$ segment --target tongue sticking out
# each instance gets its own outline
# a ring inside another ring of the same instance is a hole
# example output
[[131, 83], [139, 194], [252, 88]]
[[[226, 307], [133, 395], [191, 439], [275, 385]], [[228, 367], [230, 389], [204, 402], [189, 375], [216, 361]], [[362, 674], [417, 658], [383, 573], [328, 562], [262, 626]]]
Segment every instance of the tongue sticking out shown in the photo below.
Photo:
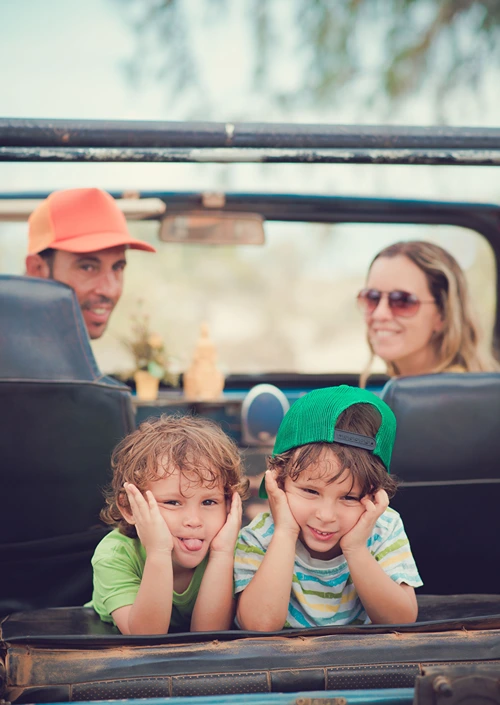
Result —
[[196, 551], [201, 549], [203, 543], [202, 540], [194, 538], [189, 538], [191, 539], [182, 539], [182, 541], [185, 547], [190, 551]]

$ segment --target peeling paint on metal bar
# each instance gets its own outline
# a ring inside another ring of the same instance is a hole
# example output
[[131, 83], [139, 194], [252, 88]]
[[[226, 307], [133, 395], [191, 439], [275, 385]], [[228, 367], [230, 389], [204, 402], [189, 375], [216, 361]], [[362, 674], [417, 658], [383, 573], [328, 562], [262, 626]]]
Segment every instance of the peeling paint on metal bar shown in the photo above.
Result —
[[0, 152], [0, 161], [95, 162], [182, 162], [205, 163], [346, 163], [369, 164], [407, 164], [493, 166], [500, 166], [500, 150], [456, 150], [368, 149], [354, 149], [350, 150], [336, 149], [309, 150], [305, 149], [255, 149], [223, 148], [194, 149], [174, 148], [69, 148], [1, 147]]

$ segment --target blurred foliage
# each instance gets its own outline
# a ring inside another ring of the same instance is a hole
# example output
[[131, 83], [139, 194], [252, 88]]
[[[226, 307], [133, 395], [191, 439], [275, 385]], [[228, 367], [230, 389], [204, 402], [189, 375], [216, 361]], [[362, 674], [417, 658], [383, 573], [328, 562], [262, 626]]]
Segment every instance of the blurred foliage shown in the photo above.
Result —
[[[252, 37], [253, 55], [253, 88], [259, 94], [272, 99], [283, 107], [331, 105], [346, 98], [343, 88], [359, 82], [363, 99], [398, 101], [426, 85], [439, 103], [450, 90], [460, 85], [476, 88], [486, 67], [500, 63], [500, 1], [496, 0], [249, 0], [243, 4], [245, 11], [244, 20]], [[210, 24], [227, 27], [227, 38], [231, 36], [231, 12], [234, 8], [228, 0], [198, 0], [194, 5], [181, 0], [114, 0], [132, 23], [137, 35], [136, 52], [128, 64], [129, 77], [137, 82], [146, 77], [163, 81], [169, 88], [172, 101], [191, 93], [203, 104], [210, 99], [200, 80], [201, 72], [191, 25], [195, 21], [209, 32]], [[284, 81], [283, 66], [290, 66], [290, 60], [297, 75]], [[224, 46], [216, 45], [214, 51], [224, 51]]]
[[170, 362], [162, 336], [150, 330], [150, 315], [143, 311], [144, 302], [140, 298], [137, 302], [137, 309], [130, 315], [131, 323], [131, 337], [122, 337], [122, 342], [132, 355], [134, 362], [134, 368], [126, 373], [125, 379], [129, 379], [138, 371], [147, 371], [153, 376], [174, 387], [178, 385], [178, 375], [172, 373], [169, 369]]

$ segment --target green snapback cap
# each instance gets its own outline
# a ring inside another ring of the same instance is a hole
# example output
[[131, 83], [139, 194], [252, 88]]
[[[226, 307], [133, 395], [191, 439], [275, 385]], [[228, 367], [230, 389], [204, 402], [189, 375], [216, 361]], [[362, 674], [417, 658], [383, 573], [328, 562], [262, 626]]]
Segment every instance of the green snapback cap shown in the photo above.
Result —
[[[311, 391], [293, 403], [280, 425], [273, 450], [273, 457], [297, 447], [312, 443], [323, 442], [354, 446], [371, 452], [381, 459], [388, 472], [390, 471], [390, 464], [396, 433], [396, 419], [393, 412], [388, 405], [373, 393], [361, 388], [343, 385], [334, 387], [324, 388]], [[381, 416], [381, 423], [375, 438], [336, 429], [335, 425], [340, 414], [345, 410], [356, 404], [370, 404], [378, 410]], [[258, 495], [264, 499], [268, 497], [265, 488], [265, 478], [263, 478]]]

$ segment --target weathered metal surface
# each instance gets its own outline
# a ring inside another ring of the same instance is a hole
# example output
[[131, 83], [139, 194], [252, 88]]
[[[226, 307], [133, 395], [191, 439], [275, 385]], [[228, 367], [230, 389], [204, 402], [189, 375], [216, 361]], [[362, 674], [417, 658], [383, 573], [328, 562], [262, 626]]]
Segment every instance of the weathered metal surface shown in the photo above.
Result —
[[468, 632], [460, 631], [429, 636], [424, 634], [403, 635], [398, 633], [382, 635], [324, 637], [243, 639], [235, 642], [212, 641], [207, 643], [157, 647], [120, 646], [115, 648], [101, 648], [96, 644], [81, 648], [39, 648], [26, 645], [7, 645], [5, 660], [6, 682], [0, 696], [11, 702], [48, 702], [138, 697], [161, 697], [236, 693], [281, 692], [367, 688], [412, 688], [418, 675], [431, 664], [458, 664], [480, 665], [485, 662], [500, 666], [500, 636], [498, 632]]
[[[46, 648], [98, 648], [126, 646], [183, 646], [198, 643], [245, 641], [264, 638], [261, 633], [238, 630], [208, 633], [204, 632], [172, 633], [157, 635], [119, 635], [114, 628], [100, 620], [93, 609], [82, 607], [66, 607], [33, 610], [11, 614], [0, 622], [0, 645], [4, 643]], [[426, 634], [464, 630], [468, 632], [490, 630], [500, 632], [500, 595], [418, 595], [419, 614], [417, 623], [401, 625], [349, 625], [285, 630], [266, 634], [264, 640], [288, 641], [320, 638], [330, 640], [346, 636], [364, 639], [378, 635], [397, 634], [401, 635]]]
[[151, 147], [155, 148], [178, 147], [192, 148], [197, 147], [302, 148], [316, 149], [331, 148], [432, 149], [447, 150], [454, 149], [497, 150], [500, 145], [500, 128], [385, 126], [259, 123], [235, 123], [79, 120], [67, 120], [3, 118], [0, 122], [0, 145], [14, 147], [28, 146], [47, 147]]
[[500, 128], [468, 128], [322, 125], [292, 125], [286, 124], [129, 121], [28, 120], [0, 118], [0, 161], [110, 161], [250, 163], [347, 163], [500, 165]]
[[436, 663], [500, 661], [500, 632], [471, 632], [461, 631], [429, 636], [424, 634], [403, 635], [399, 633], [364, 637], [327, 637], [295, 639], [271, 638], [246, 639], [233, 642], [212, 641], [207, 643], [157, 647], [153, 646], [121, 646], [100, 648], [95, 644], [79, 649], [32, 647], [28, 645], [8, 645], [6, 660], [7, 679], [10, 686], [32, 686], [38, 684], [61, 684], [83, 680], [94, 681], [124, 677], [184, 675], [251, 672], [268, 674], [292, 668], [296, 670], [322, 669], [326, 678], [326, 670], [331, 668], [399, 664], [415, 666]]
[[498, 664], [483, 664], [479, 666], [452, 666], [447, 668], [432, 666], [424, 669], [424, 673], [416, 679], [414, 705], [438, 705], [443, 702], [451, 705], [482, 704], [500, 705], [500, 668]]
[[258, 148], [254, 149], [228, 148], [187, 149], [183, 148], [106, 148], [84, 147], [80, 148], [68, 147], [0, 147], [0, 161], [47, 162], [120, 162], [219, 163], [312, 163], [335, 164], [349, 163], [362, 164], [460, 165], [477, 166], [500, 166], [500, 150], [461, 150], [365, 149], [288, 149]]

